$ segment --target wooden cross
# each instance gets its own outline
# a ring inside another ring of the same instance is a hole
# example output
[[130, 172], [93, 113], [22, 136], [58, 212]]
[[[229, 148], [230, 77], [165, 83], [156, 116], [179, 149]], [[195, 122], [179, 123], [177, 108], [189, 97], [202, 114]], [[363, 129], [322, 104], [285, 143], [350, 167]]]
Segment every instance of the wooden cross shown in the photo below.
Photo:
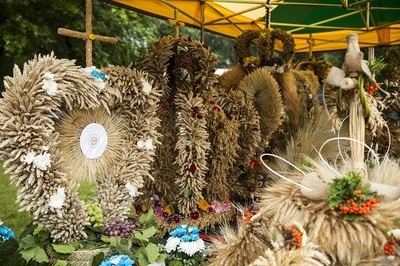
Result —
[[174, 19], [169, 19], [168, 22], [169, 24], [173, 25], [174, 29], [174, 36], [175, 38], [179, 38], [179, 28], [184, 26], [186, 25], [182, 22], [178, 20], [178, 13], [180, 12], [176, 9], [175, 8], [174, 15]]
[[93, 62], [92, 61], [92, 41], [95, 40], [111, 43], [115, 43], [118, 41], [116, 38], [103, 36], [99, 35], [96, 35], [92, 33], [92, 0], [86, 0], [86, 32], [80, 32], [67, 29], [63, 28], [59, 28], [58, 31], [59, 34], [64, 36], [83, 39], [86, 40], [86, 67], [88, 67], [92, 66]]

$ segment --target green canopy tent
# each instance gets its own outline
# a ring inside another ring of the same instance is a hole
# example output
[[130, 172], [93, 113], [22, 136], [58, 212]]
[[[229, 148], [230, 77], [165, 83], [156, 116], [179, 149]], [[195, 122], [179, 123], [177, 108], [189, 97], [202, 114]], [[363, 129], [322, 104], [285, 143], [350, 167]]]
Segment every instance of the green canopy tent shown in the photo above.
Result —
[[311, 46], [314, 51], [322, 51], [346, 49], [346, 36], [350, 33], [359, 33], [360, 47], [372, 47], [382, 45], [391, 45], [400, 44], [400, 1], [394, 0], [299, 0], [215, 0], [102, 0], [102, 1], [166, 20], [184, 23], [188, 26], [200, 29], [202, 34], [199, 39], [203, 39], [204, 32], [209, 32], [235, 38], [247, 29], [279, 28], [292, 33], [296, 44], [296, 52], [308, 52]]

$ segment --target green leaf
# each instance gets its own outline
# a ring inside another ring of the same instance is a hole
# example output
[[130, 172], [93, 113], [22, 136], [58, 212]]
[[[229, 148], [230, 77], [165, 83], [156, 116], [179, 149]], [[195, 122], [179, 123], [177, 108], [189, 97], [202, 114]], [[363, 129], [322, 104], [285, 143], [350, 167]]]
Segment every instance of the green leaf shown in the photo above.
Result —
[[115, 247], [118, 245], [118, 238], [116, 237], [112, 237], [104, 236], [104, 234], [101, 238], [102, 241], [109, 244], [110, 246]]
[[35, 240], [33, 236], [31, 235], [27, 235], [27, 236], [21, 239], [20, 245], [19, 245], [21, 249], [28, 249], [36, 246]]
[[144, 237], [142, 233], [140, 232], [135, 232], [134, 234], [135, 240], [136, 240], [138, 241], [133, 241], [136, 243], [141, 246], [149, 242], [148, 238]]
[[93, 257], [92, 262], [92, 266], [96, 266], [100, 265], [105, 258], [105, 256], [104, 252], [99, 252], [98, 254]]
[[65, 260], [63, 260], [59, 259], [59, 261], [58, 259], [54, 265], [55, 266], [67, 266], [68, 264], [69, 263]]
[[149, 264], [149, 262], [147, 258], [143, 253], [139, 253], [137, 256], [137, 260], [139, 265], [142, 266], [142, 265], [144, 266]]
[[183, 262], [182, 261], [174, 260], [172, 262], [171, 260], [168, 264], [168, 266], [183, 266]]
[[149, 208], [148, 212], [144, 214], [142, 214], [139, 218], [139, 223], [143, 224], [148, 223], [150, 223], [154, 221], [154, 212], [152, 208]]
[[149, 243], [145, 248], [146, 253], [149, 263], [154, 263], [160, 255], [158, 246], [153, 243]]
[[51, 244], [54, 249], [57, 253], [66, 254], [71, 254], [74, 250], [75, 252], [75, 248], [73, 246], [69, 245], [52, 244]]
[[49, 260], [43, 248], [39, 247], [40, 246], [36, 246], [31, 248], [22, 250], [20, 252], [23, 258], [27, 261], [34, 260], [40, 263], [43, 262], [49, 262]]
[[49, 231], [46, 229], [42, 227], [38, 227], [34, 232], [34, 236], [41, 245], [46, 245], [44, 244], [49, 243], [50, 235]]
[[167, 254], [160, 254], [156, 260], [155, 262], [157, 263], [161, 263], [165, 261], [168, 256]]
[[184, 189], [183, 192], [184, 199], [185, 198], [190, 198], [188, 197], [192, 194], [192, 190], [188, 189]]
[[142, 233], [145, 238], [148, 239], [154, 236], [158, 231], [154, 226], [152, 226], [148, 228], [143, 230]]

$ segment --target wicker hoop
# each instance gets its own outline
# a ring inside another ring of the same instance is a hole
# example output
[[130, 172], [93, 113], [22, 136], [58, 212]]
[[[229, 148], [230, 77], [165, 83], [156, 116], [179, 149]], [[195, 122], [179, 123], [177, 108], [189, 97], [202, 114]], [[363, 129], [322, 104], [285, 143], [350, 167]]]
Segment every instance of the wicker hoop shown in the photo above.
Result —
[[77, 266], [92, 266], [93, 259], [94, 257], [102, 252], [102, 254], [103, 252], [105, 257], [110, 253], [111, 249], [109, 248], [98, 248], [100, 249], [88, 250], [77, 250], [72, 253], [68, 258], [67, 260], [70, 265]]

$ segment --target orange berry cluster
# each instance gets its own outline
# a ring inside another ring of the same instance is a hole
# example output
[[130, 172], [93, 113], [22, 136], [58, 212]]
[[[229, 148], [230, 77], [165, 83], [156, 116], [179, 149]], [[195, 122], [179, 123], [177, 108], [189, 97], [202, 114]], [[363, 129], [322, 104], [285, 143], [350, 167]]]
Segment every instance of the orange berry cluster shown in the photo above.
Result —
[[[358, 204], [354, 198], [353, 198], [346, 200], [346, 204], [340, 204], [339, 206], [339, 210], [341, 214], [351, 214], [364, 215], [368, 214], [374, 209], [375, 209], [380, 200], [379, 198], [371, 198], [367, 200], [360, 204]], [[356, 190], [355, 193], [358, 196], [363, 196], [360, 190]]]
[[392, 242], [386, 242], [384, 245], [384, 253], [389, 256], [394, 256], [395, 254], [395, 249], [396, 243]]
[[379, 88], [378, 84], [373, 84], [375, 85], [370, 85], [366, 87], [366, 91], [371, 95], [373, 95]]
[[246, 208], [244, 211], [244, 216], [243, 220], [247, 223], [251, 223], [250, 224], [254, 223], [254, 221], [250, 219], [260, 211], [256, 209], [254, 209], [250, 210]]
[[297, 248], [301, 248], [302, 244], [302, 233], [294, 226], [290, 226], [286, 229], [291, 231], [293, 235], [293, 239], [290, 241], [292, 242], [294, 247]]

